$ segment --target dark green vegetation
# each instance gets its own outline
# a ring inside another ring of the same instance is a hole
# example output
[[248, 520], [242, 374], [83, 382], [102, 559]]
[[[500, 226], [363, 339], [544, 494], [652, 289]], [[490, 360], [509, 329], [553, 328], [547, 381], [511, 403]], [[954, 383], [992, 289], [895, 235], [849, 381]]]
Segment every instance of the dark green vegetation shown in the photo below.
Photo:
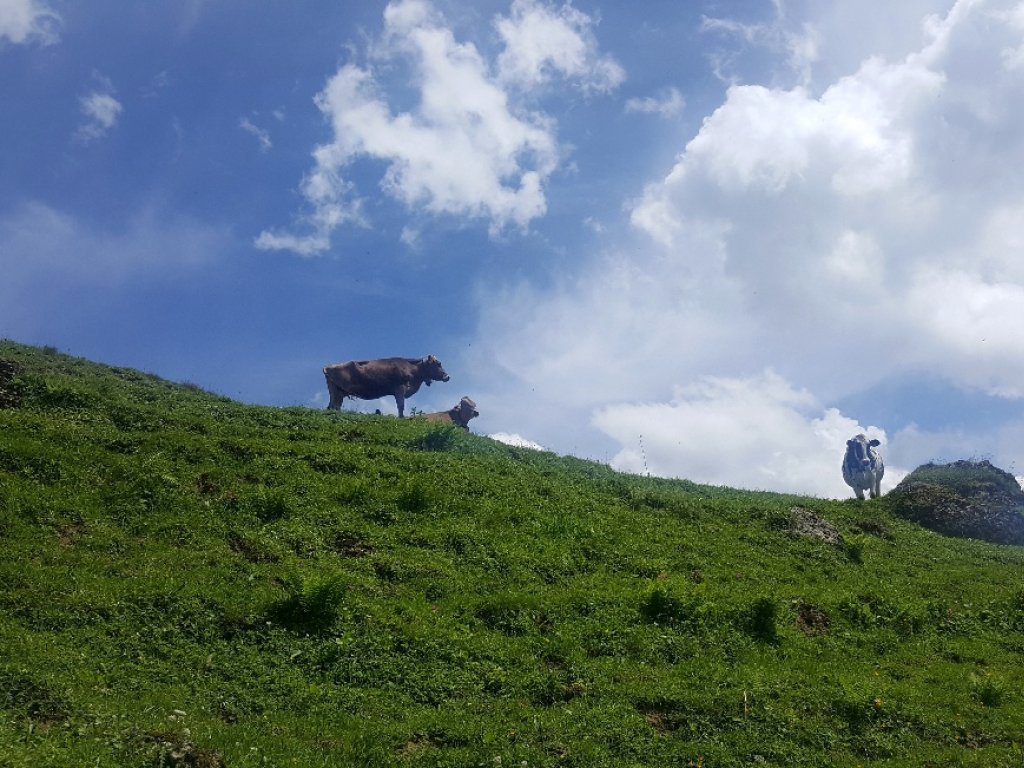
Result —
[[942, 537], [891, 515], [886, 500], [831, 502], [620, 475], [601, 465], [520, 449], [418, 420], [247, 406], [140, 373], [2, 341], [0, 373], [0, 766], [493, 766], [1021, 765], [1024, 734], [1024, 549]]
[[985, 461], [963, 460], [944, 465], [928, 464], [919, 467], [902, 480], [890, 496], [889, 503], [895, 514], [946, 535], [981, 539], [996, 543], [1024, 545], [1024, 494], [1014, 476]]

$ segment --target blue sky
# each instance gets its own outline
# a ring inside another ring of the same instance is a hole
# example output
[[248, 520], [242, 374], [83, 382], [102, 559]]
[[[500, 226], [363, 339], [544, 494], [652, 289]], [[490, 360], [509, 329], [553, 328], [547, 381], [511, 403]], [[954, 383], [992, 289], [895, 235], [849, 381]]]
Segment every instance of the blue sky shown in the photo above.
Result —
[[[1024, 26], [1021, 0], [672, 1], [536, 0], [250, 3], [233, 0], [154, 0], [144, 3], [0, 0], [0, 335], [196, 384], [250, 403], [326, 406], [322, 365], [349, 359], [436, 354], [453, 379], [420, 392], [409, 406], [440, 411], [471, 395], [482, 412], [472, 429], [608, 462], [619, 468], [737, 486], [846, 497], [839, 470], [845, 440], [860, 431], [882, 439], [889, 469], [884, 488], [921, 462], [979, 456], [1024, 475]], [[352, 403], [351, 407], [394, 412], [393, 402]]]

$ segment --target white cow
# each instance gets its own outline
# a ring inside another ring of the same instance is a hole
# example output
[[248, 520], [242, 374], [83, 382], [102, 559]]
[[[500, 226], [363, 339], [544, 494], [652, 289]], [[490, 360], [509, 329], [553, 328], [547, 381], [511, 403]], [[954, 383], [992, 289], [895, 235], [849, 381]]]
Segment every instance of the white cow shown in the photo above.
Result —
[[865, 490], [869, 491], [871, 498], [879, 497], [880, 493], [880, 485], [884, 472], [884, 465], [882, 457], [873, 449], [881, 444], [877, 439], [868, 440], [865, 435], [859, 434], [847, 441], [847, 447], [842, 466], [843, 480], [855, 491], [857, 498], [863, 500]]

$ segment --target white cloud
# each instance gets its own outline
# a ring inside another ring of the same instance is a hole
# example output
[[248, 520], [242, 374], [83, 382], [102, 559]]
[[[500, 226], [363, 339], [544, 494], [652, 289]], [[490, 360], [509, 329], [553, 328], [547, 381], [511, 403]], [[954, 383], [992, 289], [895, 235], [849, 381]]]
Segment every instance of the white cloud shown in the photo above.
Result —
[[[812, 83], [837, 67], [830, 44], [821, 46], [796, 85], [736, 84], [681, 150], [674, 165], [630, 206], [637, 242], [620, 242], [547, 290], [516, 290], [485, 297], [480, 333], [496, 365], [519, 387], [503, 397], [531, 397], [529, 413], [565, 413], [557, 423], [594, 417], [602, 437], [589, 437], [586, 452], [599, 457], [609, 438], [616, 444], [617, 464], [636, 470], [641, 433], [651, 470], [736, 485], [826, 493], [838, 478], [838, 459], [821, 466], [822, 429], [857, 430], [856, 414], [839, 414], [828, 406], [893, 376], [927, 375], [998, 397], [1024, 397], [1024, 267], [1019, 254], [1024, 237], [1024, 147], [1024, 81], [1008, 65], [1006, 50], [1017, 50], [1024, 32], [1012, 23], [996, 24], [1000, 14], [1019, 12], [1020, 2], [985, 0], [940, 3], [923, 0], [908, 5], [919, 13], [910, 24], [901, 5], [899, 30], [890, 37], [846, 35], [835, 50], [852, 68], [816, 88]], [[809, 25], [831, 42], [838, 41], [835, 19], [852, 14], [863, 21], [889, 7], [881, 3], [792, 3], [781, 20], [797, 35]], [[740, 444], [742, 433], [770, 441], [774, 429], [784, 433], [785, 450], [768, 456]], [[533, 420], [530, 433], [560, 451], [567, 447], [559, 428]], [[758, 372], [775, 369], [784, 386]], [[702, 438], [694, 443], [684, 437], [695, 428]], [[906, 425], [881, 424], [891, 435]], [[795, 396], [812, 391], [813, 404]]]
[[266, 152], [270, 150], [273, 145], [268, 131], [259, 127], [250, 121], [246, 116], [240, 120], [239, 127], [256, 138], [262, 152]]
[[[847, 440], [860, 432], [885, 442], [885, 432], [875, 427], [865, 428], [835, 409], [824, 409], [809, 392], [797, 390], [771, 371], [746, 379], [705, 377], [692, 384], [676, 388], [673, 398], [667, 403], [614, 404], [597, 411], [593, 423], [623, 446], [611, 462], [614, 467], [626, 471], [684, 478], [701, 483], [844, 498], [852, 493], [844, 482], [840, 471]], [[886, 489], [893, 486], [904, 472], [889, 466], [884, 479]]]
[[[293, 250], [306, 256], [329, 249], [331, 232], [344, 223], [366, 223], [355, 186], [346, 176], [354, 159], [367, 158], [381, 162], [386, 168], [380, 187], [412, 211], [486, 222], [493, 236], [510, 227], [523, 229], [548, 210], [543, 185], [561, 160], [552, 120], [541, 112], [522, 108], [492, 75], [490, 64], [472, 43], [457, 41], [439, 13], [425, 0], [397, 0], [386, 7], [384, 35], [372, 44], [372, 67], [342, 66], [317, 96], [316, 104], [331, 123], [334, 140], [314, 150], [315, 167], [303, 181], [302, 193], [312, 212], [304, 218], [312, 233], [301, 236], [264, 232], [256, 239], [257, 248]], [[520, 3], [514, 8], [505, 55], [531, 40], [526, 19], [543, 21], [537, 34], [546, 33], [556, 17], [583, 40], [587, 18], [568, 7], [557, 15], [534, 3]], [[408, 66], [418, 99], [409, 109], [397, 108], [398, 96], [387, 91], [385, 75]], [[552, 62], [555, 71], [580, 78], [584, 86], [597, 88], [592, 44], [588, 43], [582, 61]], [[547, 38], [536, 41], [538, 50], [546, 50]]]
[[594, 19], [567, 3], [558, 9], [534, 0], [513, 0], [510, 17], [497, 17], [494, 25], [506, 47], [496, 62], [501, 81], [527, 87], [536, 87], [551, 80], [554, 74], [578, 80], [587, 90], [609, 91], [621, 84], [625, 78], [625, 71], [613, 58], [601, 55], [591, 29], [595, 23]]
[[[999, 48], [980, 34], [987, 21], [967, 3], [958, 3], [946, 18], [932, 22], [922, 48], [893, 64], [874, 57], [815, 96], [802, 87], [786, 90], [754, 85], [730, 87], [725, 103], [708, 118], [664, 180], [650, 185], [633, 211], [633, 223], [673, 253], [686, 249], [689, 261], [702, 257], [690, 247], [692, 229], [716, 221], [723, 229], [723, 272], [744, 287], [746, 310], [775, 332], [802, 337], [801, 348], [820, 360], [834, 358], [831, 392], [840, 394], [843, 380], [857, 380], [857, 358], [871, 353], [876, 375], [911, 364], [942, 372], [957, 381], [1003, 395], [1019, 392], [1021, 351], [1010, 329], [1022, 320], [1024, 284], [1006, 256], [1021, 235], [1013, 217], [1024, 198], [1024, 186], [1011, 169], [1024, 160], [1024, 143], [1008, 128], [1024, 116], [1019, 108], [995, 110], [994, 104], [1018, 103], [1024, 89], [1018, 80], [1000, 77]], [[966, 146], [962, 137], [982, 120], [995, 141]], [[863, 355], [842, 355], [838, 339], [855, 339]], [[820, 384], [828, 379], [795, 359], [789, 364]], [[964, 180], [983, 174], [987, 184], [962, 194]], [[767, 350], [792, 357], [777, 338], [767, 340]], [[978, 80], [980, 62], [990, 67], [993, 78]], [[1003, 244], [990, 254], [990, 244]]]
[[45, 0], [0, 0], [0, 43], [5, 38], [15, 44], [34, 42], [44, 45], [56, 43], [59, 37], [58, 31], [61, 23], [61, 18]]
[[123, 109], [122, 105], [112, 94], [113, 89], [110, 83], [106, 78], [97, 75], [96, 79], [100, 81], [102, 87], [80, 98], [80, 110], [86, 121], [80, 125], [74, 135], [75, 140], [84, 143], [89, 143], [106, 135], [116, 124]]
[[523, 437], [519, 434], [503, 432], [492, 433], [486, 436], [499, 442], [516, 447], [522, 447], [540, 451], [547, 451], [542, 445]]
[[1010, 71], [1024, 69], [1024, 2], [1020, 2], [1017, 6], [1011, 9], [993, 14], [997, 20], [1007, 24], [1017, 31], [1021, 39], [1018, 45], [1011, 44], [1001, 50], [1001, 54], [1005, 67]]
[[625, 106], [627, 112], [633, 112], [645, 114], [652, 114], [667, 118], [673, 117], [681, 113], [685, 105], [685, 101], [677, 88], [670, 87], [662, 95], [628, 99]]
[[1009, 420], [987, 430], [953, 429], [925, 429], [913, 423], [892, 434], [887, 453], [902, 466], [912, 468], [928, 462], [945, 463], [961, 459], [990, 460], [1001, 469], [1019, 476], [1024, 466], [1024, 419]]
[[[784, 0], [773, 0], [775, 15], [770, 21], [757, 23], [742, 23], [731, 19], [704, 17], [702, 29], [736, 37], [747, 44], [762, 47], [783, 58], [787, 71], [796, 75], [801, 83], [809, 82], [813, 65], [818, 61], [822, 42], [820, 33], [815, 25], [808, 22], [796, 25], [788, 24]], [[736, 83], [737, 76], [729, 71], [733, 63], [730, 57], [720, 58], [716, 67], [716, 73], [721, 79]]]

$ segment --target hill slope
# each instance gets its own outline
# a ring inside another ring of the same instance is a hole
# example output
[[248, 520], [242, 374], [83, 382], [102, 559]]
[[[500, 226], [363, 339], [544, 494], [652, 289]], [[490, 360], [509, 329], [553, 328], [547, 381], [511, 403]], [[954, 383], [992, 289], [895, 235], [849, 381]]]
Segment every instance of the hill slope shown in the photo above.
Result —
[[524, 765], [539, 766], [942, 765], [1019, 766], [1024, 735], [1024, 549], [944, 538], [891, 516], [886, 501], [839, 503], [620, 475], [601, 465], [520, 449], [413, 419], [244, 406], [185, 385], [7, 342], [0, 345], [0, 766]]

